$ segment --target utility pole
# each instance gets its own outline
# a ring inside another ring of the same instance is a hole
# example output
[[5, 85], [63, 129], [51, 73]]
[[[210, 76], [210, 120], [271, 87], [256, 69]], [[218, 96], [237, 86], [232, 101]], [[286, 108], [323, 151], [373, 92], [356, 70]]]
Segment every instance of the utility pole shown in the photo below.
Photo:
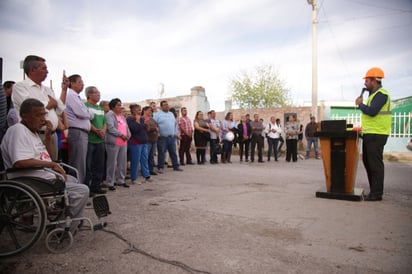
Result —
[[317, 56], [317, 22], [318, 24], [317, 17], [317, 9], [316, 0], [307, 0], [308, 4], [312, 6], [312, 104], [311, 115], [317, 118], [318, 114], [318, 102], [317, 97], [318, 81]]

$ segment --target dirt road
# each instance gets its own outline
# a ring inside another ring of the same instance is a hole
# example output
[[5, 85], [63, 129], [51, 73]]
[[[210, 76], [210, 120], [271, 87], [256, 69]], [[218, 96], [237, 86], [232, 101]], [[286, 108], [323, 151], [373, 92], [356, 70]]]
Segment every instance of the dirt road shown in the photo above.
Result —
[[[386, 162], [385, 196], [383, 202], [353, 202], [315, 198], [315, 192], [325, 186], [322, 161], [312, 159], [300, 160], [296, 163], [286, 163], [282, 157], [279, 162], [251, 163], [240, 163], [235, 155], [231, 164], [183, 166], [184, 172], [175, 172], [169, 168], [163, 175], [153, 176], [155, 182], [119, 189], [108, 194], [112, 214], [104, 220], [108, 222], [107, 230], [117, 232], [125, 241], [112, 234], [100, 230], [93, 233], [82, 231], [76, 235], [73, 247], [65, 254], [49, 254], [42, 239], [26, 253], [1, 261], [1, 273], [190, 273], [190, 269], [175, 265], [182, 263], [191, 268], [192, 273], [412, 273], [412, 163]], [[359, 164], [356, 186], [369, 190], [363, 165]], [[157, 258], [142, 255], [139, 251], [147, 252]], [[92, 217], [94, 213], [90, 208], [86, 214]], [[177, 262], [162, 262], [162, 259]]]

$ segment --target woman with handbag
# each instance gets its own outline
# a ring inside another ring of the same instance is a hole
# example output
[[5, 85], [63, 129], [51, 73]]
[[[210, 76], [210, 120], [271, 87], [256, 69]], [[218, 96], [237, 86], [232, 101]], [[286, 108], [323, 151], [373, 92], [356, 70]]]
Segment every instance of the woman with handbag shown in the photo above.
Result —
[[205, 157], [206, 153], [206, 149], [207, 143], [210, 139], [209, 127], [207, 122], [204, 118], [203, 113], [202, 111], [197, 111], [194, 121], [194, 139], [196, 150], [197, 165], [198, 164], [204, 164], [206, 161]]

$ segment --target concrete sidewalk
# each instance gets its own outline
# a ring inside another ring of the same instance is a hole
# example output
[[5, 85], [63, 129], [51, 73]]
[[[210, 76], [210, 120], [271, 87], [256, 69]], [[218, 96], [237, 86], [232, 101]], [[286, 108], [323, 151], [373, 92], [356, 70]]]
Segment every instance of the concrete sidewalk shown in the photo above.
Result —
[[[353, 202], [315, 198], [315, 192], [325, 186], [322, 161], [311, 159], [288, 164], [282, 157], [279, 162], [251, 163], [239, 163], [238, 157], [234, 156], [231, 164], [183, 166], [183, 173], [167, 169], [163, 175], [153, 176], [155, 182], [133, 186], [129, 189], [119, 188], [114, 192], [108, 193], [112, 214], [106, 220], [110, 225], [106, 228], [120, 234], [131, 243], [149, 253], [161, 258], [178, 261], [207, 273], [412, 273], [412, 162], [385, 162], [385, 193], [383, 202]], [[85, 231], [76, 236], [74, 245], [68, 253], [56, 255], [48, 253], [42, 241], [23, 255], [8, 259], [7, 263], [16, 263], [16, 273], [155, 273], [188, 273], [181, 268], [132, 252], [126, 252], [129, 246], [110, 234], [98, 231], [91, 235]], [[369, 190], [363, 165], [359, 162], [356, 186]]]

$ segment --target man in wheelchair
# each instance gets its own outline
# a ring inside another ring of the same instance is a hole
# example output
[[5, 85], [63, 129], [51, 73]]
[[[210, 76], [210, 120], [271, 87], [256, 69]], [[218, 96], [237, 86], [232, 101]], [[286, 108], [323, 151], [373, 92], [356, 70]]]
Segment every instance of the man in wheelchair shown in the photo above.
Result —
[[[52, 161], [50, 155], [52, 148], [51, 136], [52, 132], [52, 126], [50, 122], [45, 119], [46, 111], [43, 103], [36, 99], [30, 98], [24, 101], [21, 105], [20, 112], [21, 122], [9, 128], [6, 133], [1, 144], [1, 150], [5, 168], [7, 169], [11, 168], [22, 169], [8, 174], [9, 179], [22, 176], [40, 177], [44, 179], [51, 180], [56, 179], [56, 175], [49, 171], [42, 169], [26, 169], [24, 168], [38, 167], [47, 168], [56, 172], [64, 178], [66, 189], [69, 197], [70, 211], [71, 217], [76, 218], [82, 217], [83, 212], [88, 200], [89, 194], [89, 190], [87, 186], [79, 183], [75, 177], [66, 174], [65, 170], [59, 164]], [[45, 134], [45, 143], [44, 145], [37, 132], [44, 126], [46, 127]], [[72, 228], [76, 227], [79, 222], [72, 222]]]

